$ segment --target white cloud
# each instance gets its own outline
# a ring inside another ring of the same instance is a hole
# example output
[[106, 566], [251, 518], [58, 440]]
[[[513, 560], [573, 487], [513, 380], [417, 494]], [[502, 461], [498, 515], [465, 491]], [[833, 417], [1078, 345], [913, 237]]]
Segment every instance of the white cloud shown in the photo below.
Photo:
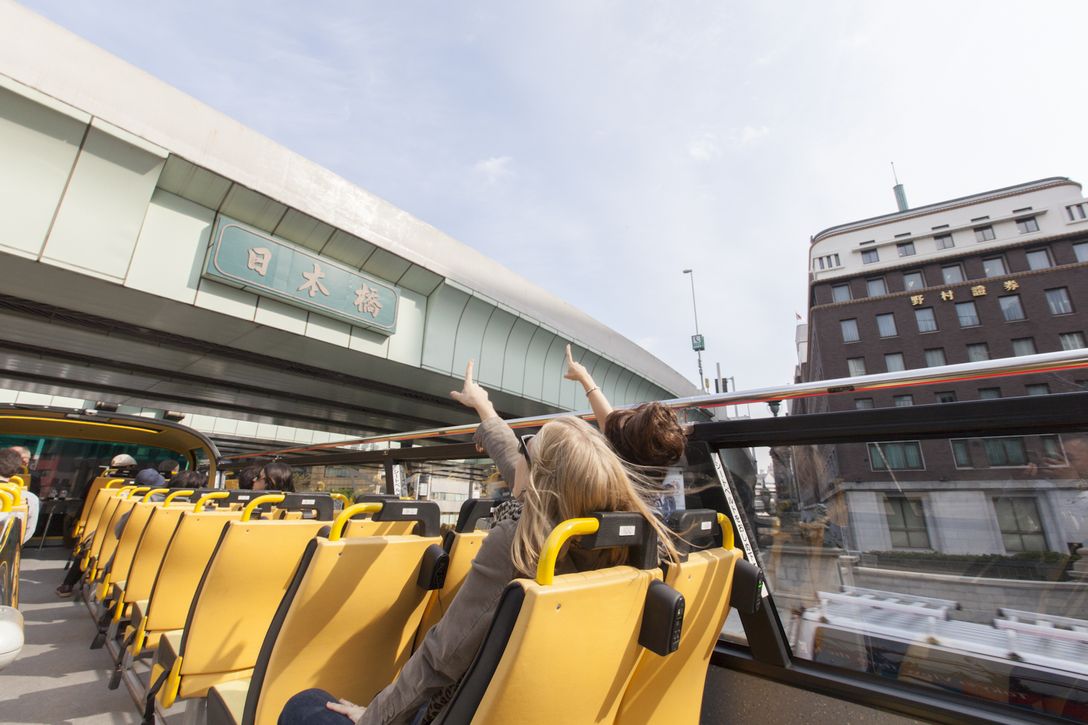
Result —
[[488, 184], [493, 184], [503, 179], [508, 178], [514, 175], [514, 171], [510, 168], [512, 163], [512, 157], [508, 156], [493, 156], [477, 161], [472, 167], [474, 172], [482, 178]]
[[721, 149], [717, 137], [713, 134], [707, 133], [689, 142], [687, 151], [690, 158], [700, 162], [706, 162], [711, 161], [721, 156]]

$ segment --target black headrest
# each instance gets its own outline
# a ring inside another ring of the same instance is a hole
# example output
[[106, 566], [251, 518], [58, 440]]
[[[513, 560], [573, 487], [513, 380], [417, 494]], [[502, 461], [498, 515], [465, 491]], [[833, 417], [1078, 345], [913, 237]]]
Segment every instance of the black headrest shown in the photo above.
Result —
[[718, 520], [718, 512], [712, 509], [692, 509], [683, 511], [675, 511], [668, 517], [667, 524], [671, 531], [677, 534], [676, 547], [681, 556], [685, 556], [690, 552], [722, 547], [723, 537], [723, 532]]
[[359, 493], [354, 496], [354, 503], [361, 503], [382, 502], [388, 500], [398, 500], [398, 497], [392, 494]]
[[631, 549], [627, 564], [642, 569], [650, 569], [658, 567], [658, 541], [657, 532], [641, 514], [630, 512], [597, 512], [589, 515], [598, 520], [599, 524], [597, 533], [578, 538], [575, 545], [583, 549], [596, 549], [618, 547], [627, 547]]
[[474, 531], [477, 523], [481, 520], [490, 517], [495, 506], [500, 503], [500, 499], [469, 499], [462, 504], [455, 528], [456, 533], [464, 533]]
[[416, 535], [429, 537], [438, 536], [440, 532], [441, 512], [437, 503], [432, 501], [412, 501], [390, 500], [381, 500], [382, 509], [372, 516], [373, 521], [417, 521], [414, 531]]
[[[277, 509], [292, 511], [312, 512], [315, 520], [333, 520], [334, 504], [332, 497], [328, 493], [320, 492], [295, 492], [287, 493], [284, 501], [275, 505]], [[259, 493], [276, 493], [271, 491]]]

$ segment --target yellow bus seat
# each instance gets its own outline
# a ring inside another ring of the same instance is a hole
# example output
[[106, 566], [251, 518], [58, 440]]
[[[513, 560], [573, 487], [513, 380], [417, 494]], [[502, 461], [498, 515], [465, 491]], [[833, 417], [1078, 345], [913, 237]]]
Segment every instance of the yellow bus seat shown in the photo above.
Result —
[[114, 585], [125, 582], [136, 554], [138, 545], [154, 511], [162, 506], [162, 503], [148, 500], [141, 500], [135, 504], [116, 544], [111, 560], [104, 568], [99, 586], [96, 590], [96, 598], [101, 601], [107, 600]]
[[[353, 516], [344, 531], [343, 537], [347, 538], [377, 536], [399, 536], [410, 535], [417, 529], [417, 519], [409, 518], [400, 518], [403, 510], [395, 507], [384, 507], [377, 512], [363, 512]], [[400, 501], [396, 496], [384, 494], [360, 494], [355, 497], [355, 503], [383, 503]], [[441, 512], [436, 515], [430, 507], [421, 508], [428, 520], [420, 525], [427, 527], [436, 526], [440, 527]], [[410, 513], [412, 501], [406, 501], [407, 508]]]
[[308, 543], [328, 524], [327, 520], [251, 520], [231, 522], [225, 527], [182, 624], [180, 638], [162, 639], [156, 652], [151, 681], [155, 683], [161, 672], [170, 673], [158, 695], [163, 706], [168, 709], [176, 698], [203, 697], [212, 684], [249, 676], [256, 662], [264, 637]]
[[[73, 537], [79, 540], [86, 529], [86, 525], [96, 507], [100, 508], [107, 497], [115, 494], [106, 494], [100, 497], [98, 493], [117, 488], [126, 483], [132, 483], [133, 480], [118, 476], [104, 475], [95, 478], [88, 486], [83, 498], [83, 503], [73, 531]], [[101, 497], [102, 502], [98, 503]]]
[[125, 486], [118, 489], [108, 489], [103, 491], [103, 504], [97, 511], [93, 511], [85, 529], [84, 544], [80, 565], [85, 572], [89, 571], [96, 561], [102, 545], [108, 534], [109, 523], [120, 502], [126, 499], [129, 494], [135, 490], [136, 486]]
[[213, 686], [208, 697], [208, 723], [275, 723], [286, 700], [302, 688], [319, 687], [339, 693], [353, 701], [366, 702], [391, 682], [411, 654], [412, 646], [429, 593], [440, 586], [447, 556], [440, 544], [439, 509], [437, 503], [388, 500], [381, 503], [364, 503], [344, 510], [349, 517], [358, 506], [382, 506], [383, 519], [401, 518], [424, 522], [413, 534], [381, 537], [346, 538], [341, 535], [348, 518], [342, 515], [328, 537], [318, 537], [307, 544], [303, 557], [266, 633], [251, 678]]
[[[193, 510], [193, 504], [186, 503], [178, 504], [172, 502], [169, 506], [159, 506], [154, 508], [137, 542], [127, 574], [123, 583], [116, 580], [111, 588], [121, 589], [114, 598], [122, 610], [137, 601], [149, 599], [154, 582], [169, 544], [184, 512]], [[119, 610], [115, 615], [115, 619], [121, 619]]]
[[446, 533], [442, 544], [449, 557], [449, 563], [443, 587], [430, 594], [416, 638], [414, 647], [419, 648], [427, 632], [439, 621], [454, 599], [470, 569], [474, 559], [487, 534], [486, 530], [476, 531], [478, 523], [489, 518], [494, 508], [500, 501], [496, 499], [469, 499], [462, 504], [455, 527]]
[[99, 548], [94, 555], [95, 567], [87, 573], [87, 580], [92, 583], [101, 581], [104, 571], [109, 565], [116, 551], [120, 538], [118, 534], [118, 527], [123, 534], [122, 520], [127, 527], [127, 518], [147, 493], [138, 496], [135, 490], [126, 497], [114, 497], [117, 502], [109, 519], [102, 528], [100, 536], [95, 538]]
[[[678, 639], [683, 613], [683, 598], [660, 580], [655, 529], [638, 514], [611, 512], [563, 522], [551, 533], [544, 547], [535, 580], [517, 579], [505, 589], [482, 646], [450, 702], [436, 721], [447, 725], [475, 723], [612, 723], [616, 717], [624, 692], [644, 649], [642, 642]], [[629, 565], [554, 576], [555, 561], [570, 536], [582, 536], [579, 546], [590, 549], [632, 546]], [[655, 603], [663, 595], [670, 608], [666, 622], [654, 621], [659, 608]]]
[[683, 627], [677, 650], [665, 658], [649, 650], [643, 653], [623, 697], [615, 723], [624, 725], [652, 723], [661, 725], [699, 722], [704, 686], [712, 652], [729, 612], [733, 574], [743, 552], [733, 547], [733, 530], [727, 519], [719, 520], [718, 512], [706, 509], [675, 512], [669, 521], [670, 528], [677, 533], [681, 563], [667, 566], [664, 582], [684, 596], [685, 604]]

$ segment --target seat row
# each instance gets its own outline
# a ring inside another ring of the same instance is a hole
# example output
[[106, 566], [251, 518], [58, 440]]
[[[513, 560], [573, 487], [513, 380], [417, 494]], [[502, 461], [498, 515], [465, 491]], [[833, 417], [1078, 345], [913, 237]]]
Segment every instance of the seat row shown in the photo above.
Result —
[[[487, 532], [477, 526], [489, 517], [494, 501], [466, 501], [456, 526], [442, 537], [437, 504], [373, 496], [336, 511], [330, 495], [211, 490], [151, 490], [117, 480], [103, 482], [78, 521], [84, 597], [99, 624], [99, 636], [115, 659], [114, 688], [123, 681], [150, 721], [182, 700], [213, 723], [272, 723], [291, 694], [315, 686], [364, 704], [390, 683], [455, 597]], [[638, 515], [611, 513], [565, 523], [553, 531], [535, 578], [512, 581], [503, 597], [486, 640], [441, 720], [448, 723], [556, 720], [598, 722], [697, 722], [707, 662], [728, 611], [733, 570], [741, 555], [732, 545], [732, 526], [713, 511], [687, 511], [669, 521], [682, 534], [683, 562], [661, 570], [651, 529]], [[631, 566], [554, 576], [555, 557], [572, 536], [584, 547], [632, 546]]]

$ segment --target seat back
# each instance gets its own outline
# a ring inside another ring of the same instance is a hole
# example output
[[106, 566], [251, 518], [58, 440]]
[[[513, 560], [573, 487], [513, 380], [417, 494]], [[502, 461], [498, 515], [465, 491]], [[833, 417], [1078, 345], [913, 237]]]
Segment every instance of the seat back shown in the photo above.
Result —
[[[651, 584], [666, 588], [656, 565], [656, 536], [653, 529], [640, 515], [609, 513], [565, 522], [552, 532], [541, 554], [536, 580], [517, 579], [506, 587], [484, 642], [439, 721], [447, 725], [475, 722], [553, 723], [557, 722], [608, 723], [614, 720], [629, 681], [643, 650], [640, 641], [646, 629], [644, 615]], [[621, 566], [554, 577], [555, 561], [570, 536], [584, 536], [582, 548], [602, 548], [634, 544], [631, 560], [636, 566]], [[577, 646], [577, 656], [571, 658], [567, 645]]]
[[81, 542], [90, 542], [93, 535], [97, 529], [104, 512], [111, 504], [115, 505], [117, 497], [132, 490], [134, 486], [129, 485], [99, 489], [81, 529], [80, 538]]
[[83, 504], [73, 532], [75, 536], [81, 536], [86, 529], [86, 525], [97, 507], [99, 511], [105, 501], [105, 497], [114, 494], [108, 494], [102, 497], [98, 496], [101, 491], [110, 491], [114, 486], [118, 487], [125, 482], [125, 478], [109, 475], [96, 477], [88, 486], [83, 498]]
[[184, 512], [193, 510], [193, 504], [184, 504], [172, 503], [154, 507], [135, 547], [125, 584], [122, 600], [126, 605], [141, 600], [149, 599], [154, 583], [171, 540]]
[[194, 691], [186, 687], [185, 678], [247, 670], [254, 667], [262, 642], [277, 608], [286, 591], [306, 546], [328, 522], [320, 520], [252, 520], [229, 522], [223, 530], [187, 612], [179, 653], [180, 657], [181, 698], [201, 693], [209, 684], [203, 683]]
[[[135, 491], [124, 497], [115, 497], [117, 502], [113, 512], [101, 531], [101, 536], [96, 538], [99, 548], [95, 558], [96, 564], [95, 571], [92, 577], [92, 581], [101, 580], [103, 570], [109, 566], [113, 558], [120, 540], [117, 530], [124, 523], [121, 533], [126, 529], [132, 513], [140, 503], [150, 495], [150, 490], [141, 496], [136, 495]], [[167, 489], [157, 489], [163, 491]]]
[[[83, 564], [85, 569], [89, 562], [97, 562], [101, 561], [99, 557], [105, 541], [114, 537], [114, 532], [111, 526], [114, 515], [123, 502], [127, 506], [131, 501], [130, 495], [139, 488], [126, 485], [118, 490], [116, 494], [108, 496], [98, 514], [97, 518], [89, 519], [86, 533], [90, 540], [90, 545], [86, 552]], [[107, 493], [114, 489], [108, 489], [103, 492]]]
[[[431, 586], [435, 586], [434, 567], [446, 558], [436, 535], [423, 535], [341, 538], [335, 525], [329, 537], [318, 537], [307, 545], [303, 558], [265, 636], [245, 704], [243, 722], [275, 723], [287, 699], [302, 688], [320, 687], [356, 702], [367, 702], [392, 681], [409, 656]], [[434, 502], [419, 502], [421, 507], [438, 509]]]
[[667, 567], [664, 581], [684, 596], [685, 608], [682, 633], [677, 650], [665, 658], [649, 650], [643, 652], [621, 703], [616, 722], [628, 725], [651, 723], [695, 725], [699, 722], [704, 686], [711, 655], [728, 614], [733, 576], [736, 564], [742, 557], [742, 552], [733, 546], [732, 528], [727, 519], [715, 511], [705, 509], [676, 512], [669, 520], [670, 527], [678, 534], [682, 562]]
[[155, 510], [161, 507], [161, 503], [146, 501], [140, 501], [135, 504], [113, 552], [112, 559], [105, 569], [97, 595], [99, 600], [104, 599], [112, 583], [123, 582], [127, 580], [140, 540]]

